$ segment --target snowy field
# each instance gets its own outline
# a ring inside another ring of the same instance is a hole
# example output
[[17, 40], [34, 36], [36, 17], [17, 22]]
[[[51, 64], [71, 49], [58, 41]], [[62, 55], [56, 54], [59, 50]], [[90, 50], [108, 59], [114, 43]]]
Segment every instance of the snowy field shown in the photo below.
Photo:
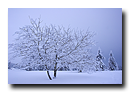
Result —
[[[46, 72], [47, 71], [30, 71], [18, 70], [14, 69], [12, 70], [8, 70], [8, 84], [122, 84], [122, 71], [102, 71], [98, 72], [100, 71], [91, 74], [85, 73], [77, 73], [75, 70], [74, 72], [68, 71], [58, 71], [57, 74], [57, 78], [52, 80], [49, 80], [47, 75]], [[52, 78], [53, 76], [53, 71], [50, 71], [50, 74]]]

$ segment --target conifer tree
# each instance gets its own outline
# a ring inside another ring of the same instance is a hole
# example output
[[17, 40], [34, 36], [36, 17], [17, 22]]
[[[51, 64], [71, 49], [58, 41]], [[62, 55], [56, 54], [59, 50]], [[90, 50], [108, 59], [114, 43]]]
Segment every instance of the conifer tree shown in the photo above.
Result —
[[109, 55], [111, 56], [109, 58], [108, 61], [109, 66], [108, 64], [108, 68], [110, 71], [117, 70], [118, 70], [118, 66], [117, 62], [116, 62], [112, 52], [112, 50]]
[[104, 60], [104, 56], [101, 54], [101, 50], [99, 49], [97, 53], [96, 60], [96, 71], [104, 71], [106, 68], [106, 66], [103, 61]]

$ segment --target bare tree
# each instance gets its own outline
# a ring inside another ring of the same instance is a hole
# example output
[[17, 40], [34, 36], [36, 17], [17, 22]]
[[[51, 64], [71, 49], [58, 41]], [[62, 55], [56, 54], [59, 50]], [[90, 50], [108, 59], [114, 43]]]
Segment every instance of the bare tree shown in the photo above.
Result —
[[[80, 61], [84, 60], [82, 58], [85, 52], [88, 53], [90, 49], [90, 47], [94, 44], [92, 40], [92, 37], [95, 35], [90, 32], [91, 31], [86, 30], [86, 31], [73, 30], [72, 31], [70, 27], [66, 29], [62, 26], [57, 26], [57, 27], [53, 25], [47, 26], [41, 26], [41, 22], [40, 18], [37, 20], [30, 19], [31, 25], [30, 25], [20, 28], [20, 31], [14, 32], [19, 36], [16, 38], [16, 42], [9, 44], [9, 48], [11, 48], [13, 56], [13, 58], [16, 57], [22, 57], [22, 62], [23, 60], [24, 64], [31, 66], [36, 65], [44, 65], [47, 71], [47, 74], [50, 80], [52, 80], [52, 79], [49, 74], [50, 66], [53, 65], [54, 65], [54, 79], [56, 76], [57, 71], [62, 65], [69, 64], [73, 64], [73, 62], [77, 56], [78, 54], [80, 58], [79, 62]], [[91, 57], [85, 57], [90, 60]]]

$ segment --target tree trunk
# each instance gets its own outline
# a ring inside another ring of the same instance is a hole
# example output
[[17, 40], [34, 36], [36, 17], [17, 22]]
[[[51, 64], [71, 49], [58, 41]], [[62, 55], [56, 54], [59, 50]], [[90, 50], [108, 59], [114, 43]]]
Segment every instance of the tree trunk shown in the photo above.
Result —
[[56, 62], [58, 59], [58, 55], [56, 54], [55, 60], [56, 59], [54, 67], [54, 77], [52, 78], [56, 78], [56, 73], [58, 69], [57, 66], [57, 62]]
[[57, 70], [54, 70], [54, 78], [56, 78], [56, 74]]
[[52, 80], [50, 76], [49, 71], [47, 69], [47, 74], [50, 80]]
[[47, 74], [50, 80], [52, 80], [51, 76], [50, 78], [49, 69], [47, 67], [47, 65], [45, 65], [47, 70]]
[[57, 63], [56, 61], [54, 68], [54, 78], [56, 78], [57, 67]]

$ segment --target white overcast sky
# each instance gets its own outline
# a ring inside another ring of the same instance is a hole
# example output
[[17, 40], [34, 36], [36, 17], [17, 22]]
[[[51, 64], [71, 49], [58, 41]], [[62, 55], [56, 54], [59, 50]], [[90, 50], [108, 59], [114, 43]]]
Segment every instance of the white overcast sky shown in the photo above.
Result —
[[45, 24], [50, 25], [48, 24], [62, 25], [66, 27], [70, 26], [72, 28], [77, 28], [83, 30], [87, 30], [89, 26], [89, 30], [95, 32], [96, 34], [94, 38], [94, 39], [97, 43], [96, 42], [96, 46], [93, 46], [92, 50], [94, 54], [96, 54], [99, 47], [101, 48], [102, 52], [102, 53], [105, 57], [104, 63], [108, 64], [108, 59], [110, 50], [112, 50], [115, 58], [119, 65], [122, 66], [122, 9], [120, 8], [9, 8], [8, 11], [8, 43], [12, 43], [14, 38], [12, 35], [17, 31], [19, 30], [19, 28], [30, 24], [29, 17], [29, 16], [34, 19], [38, 18], [41, 16], [42, 21], [43, 19], [43, 24]]

